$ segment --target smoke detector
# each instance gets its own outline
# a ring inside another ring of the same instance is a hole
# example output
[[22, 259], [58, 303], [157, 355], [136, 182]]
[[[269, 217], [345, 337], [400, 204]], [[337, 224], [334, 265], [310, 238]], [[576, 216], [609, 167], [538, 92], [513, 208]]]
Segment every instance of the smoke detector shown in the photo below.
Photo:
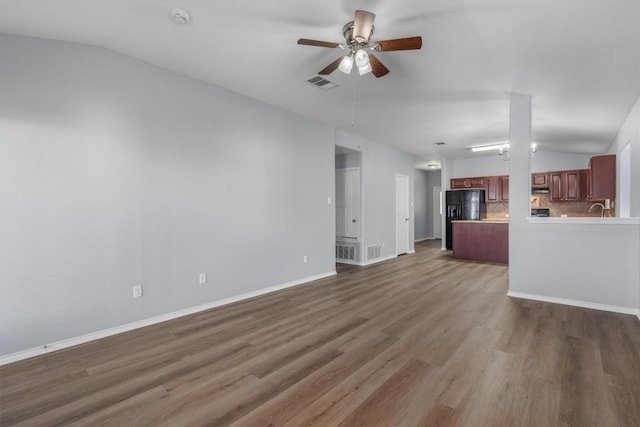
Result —
[[189, 23], [191, 19], [189, 14], [186, 10], [179, 8], [176, 8], [172, 9], [169, 15], [172, 21], [177, 24], [181, 25], [185, 25]]

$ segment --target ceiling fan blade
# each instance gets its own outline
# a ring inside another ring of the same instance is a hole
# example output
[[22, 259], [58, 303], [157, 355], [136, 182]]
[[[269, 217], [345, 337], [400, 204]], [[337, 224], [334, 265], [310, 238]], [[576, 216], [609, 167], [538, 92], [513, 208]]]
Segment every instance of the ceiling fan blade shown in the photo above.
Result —
[[416, 36], [412, 37], [396, 39], [380, 41], [376, 42], [376, 50], [383, 51], [389, 51], [408, 50], [421, 49], [422, 45], [422, 36]]
[[355, 17], [353, 27], [352, 37], [359, 43], [363, 43], [369, 40], [369, 38], [373, 29], [373, 25], [375, 17], [373, 13], [361, 10], [355, 10]]
[[343, 58], [342, 56], [341, 56], [317, 73], [320, 75], [327, 75], [331, 73], [336, 70], [339, 66]]
[[341, 44], [332, 42], [321, 41], [309, 39], [302, 38], [298, 40], [297, 44], [304, 45], [323, 47], [330, 48], [337, 48], [341, 46]]
[[372, 70], [372, 74], [373, 74], [378, 78], [383, 76], [389, 73], [389, 69], [378, 60], [374, 55], [370, 54], [369, 55], [369, 59]]

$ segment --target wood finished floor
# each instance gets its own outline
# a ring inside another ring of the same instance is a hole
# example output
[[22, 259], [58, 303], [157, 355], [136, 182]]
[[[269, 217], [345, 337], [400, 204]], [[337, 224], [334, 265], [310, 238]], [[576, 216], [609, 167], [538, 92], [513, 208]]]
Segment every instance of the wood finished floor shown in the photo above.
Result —
[[12, 364], [0, 367], [0, 425], [51, 426], [189, 426], [193, 425], [280, 426], [623, 426], [640, 426], [640, 322], [633, 316], [506, 298], [508, 274], [506, 266], [456, 261], [439, 249], [440, 241], [416, 244], [416, 253], [368, 267], [340, 266], [338, 276]]

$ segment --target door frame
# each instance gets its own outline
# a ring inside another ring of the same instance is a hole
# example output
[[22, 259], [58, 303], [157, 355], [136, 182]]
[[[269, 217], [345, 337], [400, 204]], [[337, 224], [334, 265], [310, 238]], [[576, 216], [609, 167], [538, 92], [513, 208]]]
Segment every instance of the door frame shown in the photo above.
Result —
[[[411, 203], [410, 198], [410, 183], [409, 176], [407, 175], [396, 173], [395, 176], [395, 186], [396, 191], [395, 204], [395, 214], [394, 218], [395, 224], [395, 248], [396, 256], [403, 254], [407, 254], [411, 253], [410, 244], [410, 228], [411, 216], [410, 207]], [[399, 176], [406, 180], [407, 200], [407, 204], [406, 209], [408, 221], [407, 220], [406, 245], [406, 252], [399, 252], [398, 247], [398, 239], [399, 235], [398, 224], [398, 188], [397, 190]]]

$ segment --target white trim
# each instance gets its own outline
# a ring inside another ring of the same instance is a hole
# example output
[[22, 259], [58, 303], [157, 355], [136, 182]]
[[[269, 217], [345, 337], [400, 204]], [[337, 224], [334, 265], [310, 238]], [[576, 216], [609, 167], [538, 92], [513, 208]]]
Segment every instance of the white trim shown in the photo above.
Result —
[[107, 337], [151, 325], [207, 310], [247, 299], [281, 290], [336, 275], [336, 271], [329, 272], [300, 279], [282, 284], [269, 287], [200, 305], [183, 309], [119, 326], [59, 341], [39, 347], [29, 349], [10, 354], [0, 356], [0, 366], [51, 352]]
[[[409, 176], [407, 175], [396, 173], [395, 176], [394, 186], [395, 190], [395, 247], [396, 256], [402, 255], [398, 251], [398, 187], [398, 177], [406, 178], [407, 188], [407, 215], [412, 219], [411, 204], [411, 199], [409, 195], [410, 193], [411, 185]], [[403, 252], [402, 254], [409, 253], [410, 231], [411, 219], [409, 219], [409, 223], [407, 226], [407, 233], [406, 240], [407, 252]]]
[[518, 292], [508, 291], [506, 296], [516, 298], [540, 301], [566, 305], [611, 312], [635, 315], [640, 319], [640, 312], [638, 308], [618, 306], [596, 303], [592, 302], [568, 299], [544, 296]]
[[627, 218], [613, 217], [535, 217], [527, 217], [528, 223], [533, 224], [595, 224], [600, 225], [604, 224], [611, 225], [640, 225], [640, 218], [636, 217]]
[[415, 250], [409, 250], [411, 251], [407, 252], [407, 254], [415, 254]]
[[435, 237], [426, 237], [428, 238], [423, 238], [414, 240], [414, 243], [430, 240], [435, 240]]

